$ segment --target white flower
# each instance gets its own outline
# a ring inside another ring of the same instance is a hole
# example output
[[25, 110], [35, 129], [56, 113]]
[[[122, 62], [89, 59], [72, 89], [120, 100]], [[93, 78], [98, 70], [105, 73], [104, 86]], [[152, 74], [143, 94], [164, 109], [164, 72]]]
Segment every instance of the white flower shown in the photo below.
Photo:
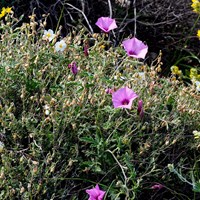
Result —
[[46, 115], [48, 116], [50, 113], [50, 109], [49, 105], [46, 105], [44, 106], [45, 114]]
[[61, 52], [65, 50], [66, 46], [66, 42], [65, 44], [64, 40], [60, 40], [62, 41], [56, 42], [55, 47], [55, 49], [58, 53], [58, 51], [62, 51]]
[[138, 78], [142, 80], [143, 82], [145, 79], [145, 73], [143, 72], [138, 72]]
[[50, 110], [45, 110], [45, 115], [49, 116], [48, 115], [50, 114]]
[[49, 105], [45, 105], [44, 108], [45, 110], [49, 110], [50, 109]]
[[200, 81], [195, 81], [196, 89], [199, 93], [200, 91]]
[[117, 81], [118, 77], [116, 75], [113, 77], [115, 81], [116, 79]]
[[135, 75], [135, 80], [139, 83], [141, 83], [146, 80], [145, 75], [145, 73], [143, 72], [137, 72]]
[[49, 42], [55, 38], [55, 34], [54, 34], [53, 30], [49, 29], [48, 31], [46, 30], [44, 30], [43, 39], [50, 41]]

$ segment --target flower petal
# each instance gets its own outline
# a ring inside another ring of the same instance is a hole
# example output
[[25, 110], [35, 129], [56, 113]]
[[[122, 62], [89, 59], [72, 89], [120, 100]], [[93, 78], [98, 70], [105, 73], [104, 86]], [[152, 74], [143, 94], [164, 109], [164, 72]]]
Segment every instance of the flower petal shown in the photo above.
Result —
[[115, 19], [114, 19], [107, 17], [100, 17], [95, 24], [102, 30], [105, 32], [109, 32], [109, 31], [114, 29], [117, 28], [116, 22]]
[[128, 55], [128, 56], [136, 58], [140, 58], [144, 59], [148, 50], [148, 46], [146, 45], [141, 41], [134, 37], [135, 38], [129, 39], [128, 39], [122, 42], [123, 45]]
[[112, 94], [112, 100], [114, 108], [126, 108], [131, 109], [132, 103], [134, 99], [138, 97], [138, 95], [132, 90], [127, 87], [123, 87], [125, 88], [122, 88], [118, 90]]

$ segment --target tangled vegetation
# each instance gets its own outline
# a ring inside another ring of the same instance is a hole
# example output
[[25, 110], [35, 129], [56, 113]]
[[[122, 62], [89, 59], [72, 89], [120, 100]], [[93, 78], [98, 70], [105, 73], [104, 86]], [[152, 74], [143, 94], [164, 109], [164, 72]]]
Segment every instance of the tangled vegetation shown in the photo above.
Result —
[[116, 19], [119, 27], [112, 39], [115, 45], [121, 44], [122, 40], [132, 34], [133, 34], [135, 27], [135, 22], [136, 20], [137, 35], [142, 41], [146, 41], [149, 47], [149, 51], [146, 59], [149, 65], [158, 55], [160, 50], [162, 50], [163, 56], [162, 55], [163, 65], [162, 75], [170, 75], [170, 66], [179, 64], [184, 68], [190, 68], [200, 63], [191, 55], [191, 53], [198, 57], [199, 57], [199, 44], [196, 39], [196, 32], [200, 24], [199, 20], [196, 20], [198, 16], [191, 8], [192, 0], [178, 0], [174, 1], [170, 0], [118, 0], [61, 0], [46, 1], [44, 0], [30, 1], [17, 0], [9, 1], [2, 0], [0, 3], [1, 7], [12, 6], [15, 8], [15, 14], [19, 19], [22, 14], [23, 16], [22, 21], [28, 22], [28, 18], [31, 14], [33, 9], [35, 9], [36, 17], [37, 21], [41, 20], [43, 14], [49, 14], [47, 21], [47, 27], [55, 30], [60, 25], [64, 26], [62, 30], [63, 37], [73, 30], [80, 31], [81, 27], [80, 24], [83, 24], [91, 33], [91, 27], [95, 33], [100, 31], [95, 25], [97, 19], [102, 16], [109, 16]]
[[[1, 22], [0, 65], [0, 199], [88, 199], [89, 189], [98, 184], [103, 191], [104, 199], [179, 199], [199, 199], [200, 185], [199, 171], [200, 125], [200, 97], [197, 85], [193, 82], [186, 82], [175, 73], [168, 78], [160, 76], [162, 69], [162, 52], [148, 65], [141, 59], [127, 56], [122, 44], [113, 47], [111, 40], [113, 33], [89, 33], [87, 29], [83, 27], [78, 31], [73, 31], [64, 36], [61, 34], [62, 28], [57, 28], [54, 33], [46, 30], [47, 16], [43, 14], [43, 19], [39, 22], [35, 22], [36, 14], [29, 16], [30, 22], [18, 26], [20, 19], [15, 18], [12, 10], [8, 11]], [[131, 109], [115, 108], [112, 101], [113, 93], [124, 87], [130, 88], [139, 96], [133, 100]]]

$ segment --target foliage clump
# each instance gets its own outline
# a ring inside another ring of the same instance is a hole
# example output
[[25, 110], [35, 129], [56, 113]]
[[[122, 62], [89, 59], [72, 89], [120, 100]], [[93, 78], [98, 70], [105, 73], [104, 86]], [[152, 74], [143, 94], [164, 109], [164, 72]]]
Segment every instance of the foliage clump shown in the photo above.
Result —
[[[199, 140], [192, 132], [200, 130], [199, 93], [193, 85], [186, 85], [174, 76], [167, 78], [160, 77], [162, 52], [148, 67], [142, 60], [127, 56], [121, 45], [114, 47], [110, 44], [108, 34], [90, 34], [83, 28], [80, 32], [75, 31], [61, 38], [61, 29], [57, 30], [52, 41], [43, 38], [46, 22], [46, 15], [39, 25], [35, 20], [35, 13], [30, 16], [30, 22], [17, 26], [19, 22], [10, 12], [1, 23], [1, 34], [0, 53], [1, 57], [0, 70], [0, 175], [0, 199], [88, 199], [85, 190], [98, 183], [105, 192], [105, 199], [144, 199], [144, 195], [160, 197], [165, 195], [170, 198], [182, 199], [191, 198], [195, 195], [192, 189], [199, 193], [198, 184], [193, 188], [182, 178], [173, 174], [174, 168], [169, 170], [168, 166], [172, 166], [179, 168], [184, 177], [198, 183], [199, 179], [198, 171], [199, 167]], [[107, 94], [108, 88], [114, 91], [125, 86], [131, 88], [139, 95], [138, 99], [133, 101], [132, 109], [130, 110], [112, 107], [112, 94]], [[55, 43], [62, 40], [66, 46], [64, 50], [56, 51]], [[143, 101], [143, 116], [137, 113], [139, 99]], [[77, 70], [74, 74], [70, 67], [76, 63]], [[155, 192], [154, 188], [160, 188], [159, 193]], [[84, 53], [85, 46], [88, 52]], [[142, 73], [145, 78], [140, 78]]]

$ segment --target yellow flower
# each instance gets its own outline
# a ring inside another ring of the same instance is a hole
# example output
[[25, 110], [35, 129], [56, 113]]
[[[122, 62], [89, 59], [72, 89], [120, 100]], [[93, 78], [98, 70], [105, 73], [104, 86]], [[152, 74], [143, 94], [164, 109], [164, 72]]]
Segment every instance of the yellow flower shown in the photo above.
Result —
[[182, 71], [178, 69], [180, 68], [177, 66], [172, 66], [171, 69], [172, 74], [180, 76], [182, 73]]
[[199, 39], [200, 41], [200, 30], [197, 31], [197, 36]]
[[200, 137], [200, 131], [198, 131], [194, 130], [193, 133], [195, 139], [199, 139]]
[[101, 45], [100, 48], [103, 49], [105, 48], [105, 45]]
[[200, 14], [200, 4], [199, 0], [192, 0], [192, 5], [191, 6], [193, 9], [193, 11]]
[[198, 73], [196, 68], [192, 68], [191, 67], [189, 76], [191, 80], [196, 80], [198, 76]]
[[4, 16], [1, 12], [0, 14], [0, 19], [5, 16], [5, 14]]
[[3, 7], [0, 15], [1, 18], [5, 16], [6, 14], [6, 9], [7, 8]]
[[10, 13], [12, 11], [12, 7], [8, 7], [4, 10], [6, 10], [6, 13]]
[[7, 8], [3, 7], [1, 12], [4, 16], [6, 13], [6, 9]]
[[12, 10], [11, 9], [13, 8], [9, 7], [6, 7], [8, 8], [3, 7], [0, 14], [0, 19], [6, 15], [6, 14], [11, 12]]

